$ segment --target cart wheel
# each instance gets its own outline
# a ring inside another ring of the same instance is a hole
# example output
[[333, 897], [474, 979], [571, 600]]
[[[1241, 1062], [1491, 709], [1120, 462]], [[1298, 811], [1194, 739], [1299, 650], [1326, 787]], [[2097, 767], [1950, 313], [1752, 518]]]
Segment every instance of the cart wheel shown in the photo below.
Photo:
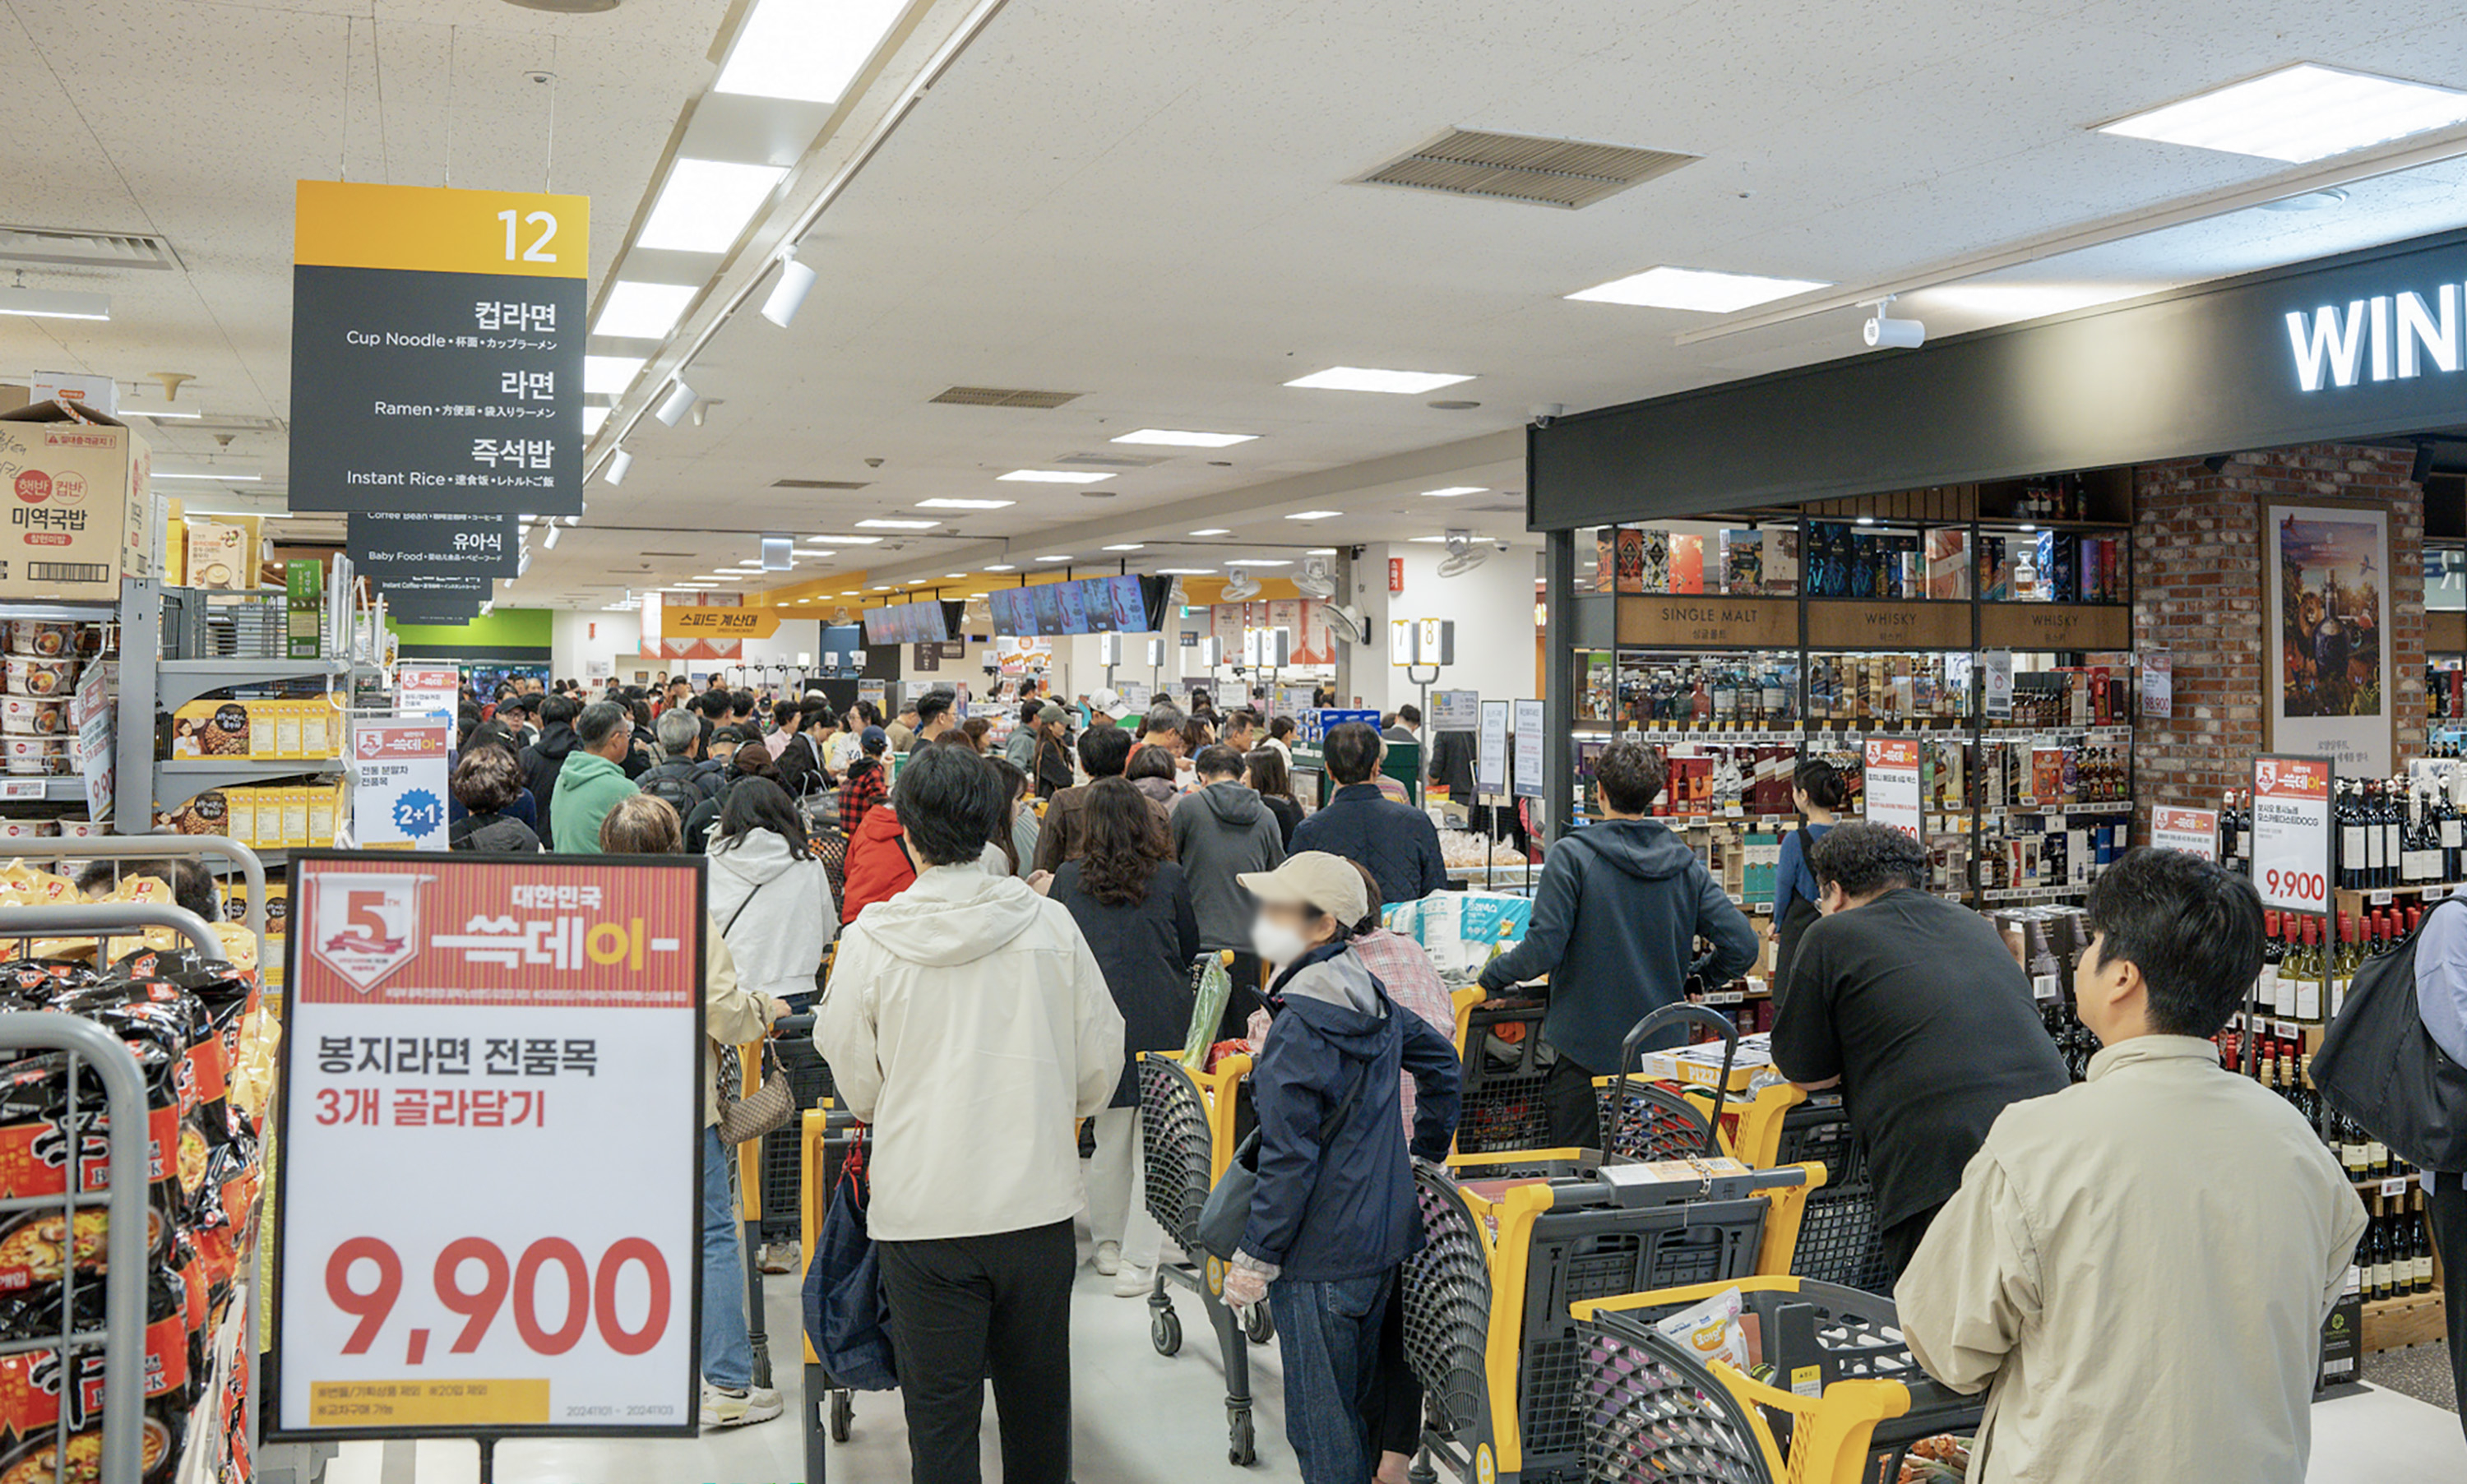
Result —
[[1263, 1303], [1252, 1305], [1243, 1316], [1243, 1329], [1250, 1342], [1256, 1345], [1265, 1345], [1273, 1340], [1275, 1333], [1269, 1308]]
[[1160, 1356], [1169, 1358], [1177, 1354], [1181, 1347], [1183, 1337], [1182, 1326], [1177, 1313], [1168, 1307], [1158, 1310], [1152, 1316], [1151, 1327], [1152, 1344]]
[[851, 1436], [853, 1417], [852, 1392], [846, 1390], [834, 1390], [830, 1397], [829, 1428], [833, 1442], [845, 1444]]
[[1252, 1412], [1248, 1406], [1229, 1407], [1229, 1461], [1235, 1466], [1247, 1467], [1256, 1463], [1256, 1457]]

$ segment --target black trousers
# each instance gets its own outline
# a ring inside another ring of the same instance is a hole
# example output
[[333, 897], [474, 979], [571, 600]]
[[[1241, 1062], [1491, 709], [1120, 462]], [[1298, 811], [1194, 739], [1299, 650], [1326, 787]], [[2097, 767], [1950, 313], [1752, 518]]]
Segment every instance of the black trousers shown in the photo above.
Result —
[[1365, 1408], [1368, 1436], [1374, 1451], [1413, 1456], [1419, 1451], [1423, 1420], [1423, 1391], [1405, 1354], [1402, 1276], [1392, 1288], [1380, 1337], [1377, 1372]]
[[1879, 1235], [1881, 1253], [1887, 1271], [1888, 1286], [1896, 1283], [1908, 1267], [1933, 1223], [1944, 1207], [1942, 1202], [1883, 1228]]
[[1542, 1093], [1546, 1112], [1548, 1147], [1601, 1149], [1600, 1104], [1593, 1082], [1596, 1074], [1561, 1052], [1547, 1075]]
[[[2467, 1397], [2467, 1187], [2463, 1187], [2460, 1173], [2429, 1173], [2426, 1177], [2426, 1206], [2430, 1232], [2446, 1280], [2444, 1290], [2448, 1344], [2457, 1396]], [[2467, 1417], [2462, 1417], [2462, 1427], [2467, 1427]]]
[[1070, 1291], [1076, 1259], [1071, 1222], [980, 1237], [877, 1244], [911, 1442], [913, 1484], [980, 1484], [979, 1440], [985, 1380], [993, 1383], [1006, 1484], [1067, 1484], [1071, 1474]]

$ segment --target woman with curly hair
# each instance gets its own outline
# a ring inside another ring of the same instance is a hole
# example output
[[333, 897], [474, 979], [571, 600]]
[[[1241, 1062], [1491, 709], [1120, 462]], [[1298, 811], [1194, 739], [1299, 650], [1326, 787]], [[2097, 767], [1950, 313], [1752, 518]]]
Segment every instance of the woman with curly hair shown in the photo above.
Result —
[[1094, 954], [1125, 1023], [1123, 1073], [1110, 1107], [1095, 1118], [1096, 1148], [1089, 1174], [1089, 1209], [1098, 1272], [1115, 1276], [1117, 1295], [1135, 1298], [1148, 1293], [1162, 1232], [1144, 1208], [1136, 1060], [1140, 1052], [1180, 1049], [1191, 1016], [1190, 964], [1201, 949], [1197, 921], [1185, 873], [1172, 860], [1165, 825], [1139, 788], [1118, 776], [1093, 782], [1081, 820], [1086, 850], [1064, 863], [1051, 883], [1050, 896], [1067, 908]]

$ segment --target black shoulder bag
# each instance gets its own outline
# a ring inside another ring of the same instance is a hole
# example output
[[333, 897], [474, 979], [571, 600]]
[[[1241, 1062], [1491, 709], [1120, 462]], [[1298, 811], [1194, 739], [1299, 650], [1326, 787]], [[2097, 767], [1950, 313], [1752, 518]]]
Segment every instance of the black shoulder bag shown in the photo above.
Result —
[[[2366, 962], [2358, 972], [2312, 1063], [2312, 1079], [2328, 1102], [2410, 1163], [2427, 1171], [2467, 1171], [2467, 1069], [2450, 1058], [2425, 1029], [2418, 1005], [2415, 968], [2421, 925], [2395, 951]], [[2453, 910], [2445, 902], [2434, 912]]]
[[[1208, 1197], [1200, 1216], [1197, 1231], [1198, 1244], [1204, 1250], [1230, 1263], [1238, 1248], [1247, 1225], [1256, 1188], [1260, 1133], [1256, 1127], [1238, 1146], [1225, 1172]], [[1344, 1126], [1360, 1096], [1369, 1065], [1358, 1073], [1348, 1093], [1325, 1117], [1321, 1128], [1321, 1145], [1324, 1157], [1328, 1143]]]

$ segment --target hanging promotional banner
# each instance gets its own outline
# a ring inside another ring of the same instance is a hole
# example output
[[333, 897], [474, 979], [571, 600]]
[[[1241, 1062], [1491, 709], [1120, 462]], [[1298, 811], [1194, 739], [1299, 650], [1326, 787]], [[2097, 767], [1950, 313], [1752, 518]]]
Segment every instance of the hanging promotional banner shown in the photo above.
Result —
[[1514, 762], [1513, 792], [1518, 797], [1542, 798], [1544, 793], [1544, 754], [1548, 725], [1544, 703], [1540, 700], [1518, 699], [1513, 704]]
[[2333, 846], [2332, 828], [2333, 765], [2328, 758], [2264, 754], [2253, 761], [2252, 795], [2252, 879], [2265, 907], [2319, 914], [2327, 911]]
[[353, 839], [362, 848], [405, 849], [446, 848], [448, 758], [452, 743], [453, 712], [441, 714], [352, 720], [349, 752], [354, 772], [351, 799]]
[[355, 572], [383, 588], [399, 579], [427, 573], [510, 579], [518, 574], [520, 564], [520, 528], [514, 514], [500, 512], [409, 510], [353, 510], [347, 515], [347, 549]]
[[1863, 789], [1867, 821], [1894, 828], [1915, 839], [1923, 839], [1921, 743], [1917, 738], [1871, 737], [1865, 744]]
[[696, 1432], [704, 897], [700, 863], [688, 858], [485, 860], [437, 854], [383, 858], [320, 850], [294, 859], [273, 1296], [275, 1336], [268, 1436], [279, 1441], [369, 1437], [572, 1435], [688, 1436]]
[[436, 713], [450, 717], [457, 715], [460, 702], [460, 675], [457, 666], [406, 664], [396, 669], [396, 699], [397, 710], [409, 716]]
[[1507, 769], [1509, 718], [1509, 704], [1504, 701], [1480, 703], [1479, 734], [1476, 772], [1476, 789], [1479, 794], [1496, 796], [1508, 792]]
[[1432, 714], [1425, 720], [1434, 731], [1470, 731], [1479, 727], [1481, 719], [1481, 705], [1478, 690], [1432, 690], [1431, 695]]
[[561, 515], [580, 513], [589, 216], [588, 197], [303, 180], [296, 185], [289, 486], [292, 510], [464, 511]]
[[2216, 811], [2156, 805], [2152, 811], [2150, 843], [2154, 848], [2183, 851], [2207, 861], [2217, 860], [2218, 815]]
[[1992, 649], [1981, 653], [1980, 666], [1982, 715], [1988, 718], [2009, 719], [2013, 713], [2013, 670], [2011, 650]]

